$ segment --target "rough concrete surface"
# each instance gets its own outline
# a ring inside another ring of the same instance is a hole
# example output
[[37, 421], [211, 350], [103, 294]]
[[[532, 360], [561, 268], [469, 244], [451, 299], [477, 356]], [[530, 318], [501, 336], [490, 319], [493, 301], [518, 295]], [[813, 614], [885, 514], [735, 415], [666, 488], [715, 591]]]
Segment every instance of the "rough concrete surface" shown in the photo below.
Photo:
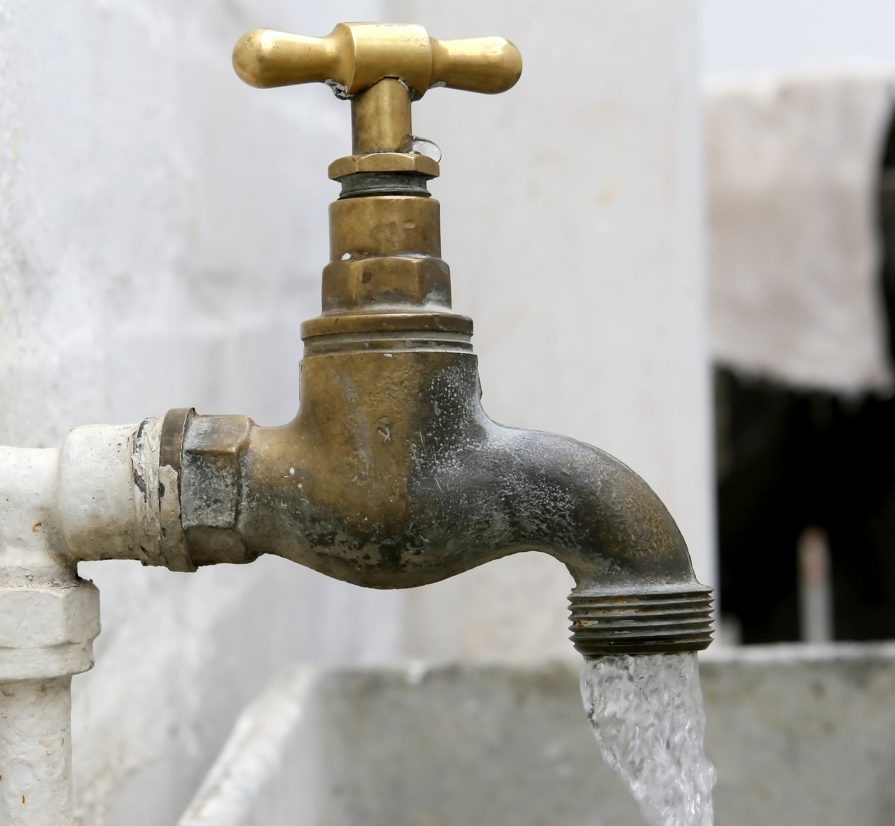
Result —
[[[522, 826], [611, 826], [643, 822], [625, 787], [603, 763], [582, 711], [575, 668], [560, 664], [529, 668], [486, 665], [294, 672], [283, 677], [242, 716], [228, 748], [180, 826], [281, 826], [377, 826], [448, 826], [483, 823]], [[817, 648], [767, 648], [722, 653], [701, 662], [701, 673], [708, 723], [706, 749], [718, 772], [715, 800], [716, 826], [844, 826], [891, 826], [895, 793], [895, 644]], [[276, 739], [262, 733], [253, 745], [252, 732], [275, 728]], [[258, 761], [260, 744], [267, 744], [264, 764]]]
[[876, 645], [788, 646], [722, 651], [704, 663], [701, 673], [707, 717], [707, 751], [718, 767], [717, 826], [753, 826], [757, 823], [772, 823], [778, 826], [890, 826], [895, 810], [895, 644]]

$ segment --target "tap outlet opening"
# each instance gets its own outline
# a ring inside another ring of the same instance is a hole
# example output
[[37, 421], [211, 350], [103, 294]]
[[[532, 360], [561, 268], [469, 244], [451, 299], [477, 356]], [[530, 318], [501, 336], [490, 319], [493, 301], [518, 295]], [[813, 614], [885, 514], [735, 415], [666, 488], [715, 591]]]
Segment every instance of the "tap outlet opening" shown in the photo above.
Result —
[[707, 648], [712, 640], [712, 590], [694, 581], [677, 587], [666, 587], [640, 591], [573, 591], [570, 597], [571, 639], [576, 649], [586, 658], [620, 654], [667, 654], [698, 651]]

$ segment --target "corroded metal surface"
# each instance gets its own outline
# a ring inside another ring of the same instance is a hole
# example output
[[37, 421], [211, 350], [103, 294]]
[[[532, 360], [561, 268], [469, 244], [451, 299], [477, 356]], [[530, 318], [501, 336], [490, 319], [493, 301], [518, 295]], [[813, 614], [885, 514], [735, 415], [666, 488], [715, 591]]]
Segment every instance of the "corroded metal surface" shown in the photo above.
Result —
[[[404, 588], [429, 584], [514, 552], [536, 550], [551, 554], [568, 566], [578, 583], [572, 599], [574, 641], [583, 654], [604, 651], [686, 650], [705, 647], [711, 638], [707, 591], [694, 581], [686, 546], [671, 516], [645, 482], [624, 465], [598, 449], [561, 436], [502, 427], [488, 419], [481, 407], [475, 356], [468, 352], [428, 351], [423, 337], [418, 349], [365, 351], [363, 339], [353, 351], [306, 356], [302, 364], [302, 407], [296, 419], [284, 427], [228, 430], [220, 417], [196, 417], [197, 438], [188, 432], [189, 465], [184, 467], [184, 512], [192, 520], [187, 532], [193, 559], [198, 565], [222, 561], [222, 525], [240, 553], [226, 555], [226, 561], [248, 561], [263, 553], [274, 553], [353, 584], [379, 588]], [[225, 466], [214, 460], [218, 455], [241, 458]], [[230, 446], [208, 438], [233, 433]], [[212, 453], [205, 459], [202, 444]]]

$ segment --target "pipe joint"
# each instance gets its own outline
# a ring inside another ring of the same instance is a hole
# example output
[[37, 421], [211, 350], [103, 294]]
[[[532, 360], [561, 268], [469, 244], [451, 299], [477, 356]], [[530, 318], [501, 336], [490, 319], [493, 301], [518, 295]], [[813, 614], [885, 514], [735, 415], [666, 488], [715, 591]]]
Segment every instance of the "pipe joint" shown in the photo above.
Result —
[[69, 676], [89, 670], [93, 664], [93, 642], [100, 630], [98, 589], [90, 582], [73, 577], [67, 581], [42, 581], [23, 572], [4, 571], [0, 588], [0, 684], [23, 681], [52, 679]]
[[180, 496], [182, 524], [192, 562], [197, 565], [221, 562], [242, 563], [252, 561], [256, 556], [248, 553], [238, 526], [243, 487], [242, 462], [248, 446], [253, 423], [247, 416], [191, 416], [186, 425], [183, 442]]

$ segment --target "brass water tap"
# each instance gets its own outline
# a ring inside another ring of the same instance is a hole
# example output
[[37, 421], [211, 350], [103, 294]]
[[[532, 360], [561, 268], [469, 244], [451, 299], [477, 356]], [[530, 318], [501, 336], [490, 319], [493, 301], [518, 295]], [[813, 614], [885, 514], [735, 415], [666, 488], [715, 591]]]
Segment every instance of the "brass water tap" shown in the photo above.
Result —
[[[500, 93], [514, 86], [522, 71], [521, 55], [514, 45], [500, 37], [440, 41], [429, 36], [422, 26], [373, 23], [340, 23], [327, 37], [317, 38], [266, 30], [251, 31], [240, 39], [233, 52], [233, 64], [238, 76], [251, 85], [263, 88], [317, 82], [327, 83], [338, 96], [351, 101], [353, 154], [331, 163], [328, 176], [342, 184], [341, 198], [330, 206], [331, 264], [324, 270], [323, 315], [345, 312], [382, 311], [388, 304], [395, 310], [408, 305], [450, 308], [449, 270], [440, 257], [439, 203], [429, 197], [427, 182], [440, 174], [437, 161], [414, 150], [410, 106], [431, 88], [440, 86], [486, 93]], [[311, 322], [311, 330], [329, 329], [328, 323]]]
[[302, 324], [301, 406], [294, 420], [281, 428], [261, 428], [243, 416], [200, 416], [189, 410], [172, 410], [163, 422], [159, 464], [176, 483], [159, 490], [164, 529], [158, 553], [147, 561], [184, 569], [222, 562], [249, 562], [266, 552], [276, 554], [353, 584], [379, 588], [408, 588], [432, 583], [511, 553], [534, 550], [551, 554], [566, 565], [577, 582], [570, 599], [574, 645], [585, 655], [684, 651], [705, 648], [711, 640], [710, 590], [695, 580], [685, 542], [661, 501], [639, 476], [606, 453], [566, 437], [499, 426], [484, 413], [470, 319], [451, 310], [450, 271], [441, 256], [438, 202], [429, 196], [428, 182], [439, 174], [438, 163], [413, 149], [410, 104], [436, 85], [494, 94], [512, 88], [522, 71], [518, 49], [501, 37], [438, 42], [420, 27], [349, 22], [322, 39], [269, 31], [251, 31], [236, 44], [233, 63], [242, 80], [262, 88], [323, 81], [352, 106], [353, 153], [332, 163], [328, 172], [342, 187], [330, 209], [331, 260], [323, 270], [322, 314]]

